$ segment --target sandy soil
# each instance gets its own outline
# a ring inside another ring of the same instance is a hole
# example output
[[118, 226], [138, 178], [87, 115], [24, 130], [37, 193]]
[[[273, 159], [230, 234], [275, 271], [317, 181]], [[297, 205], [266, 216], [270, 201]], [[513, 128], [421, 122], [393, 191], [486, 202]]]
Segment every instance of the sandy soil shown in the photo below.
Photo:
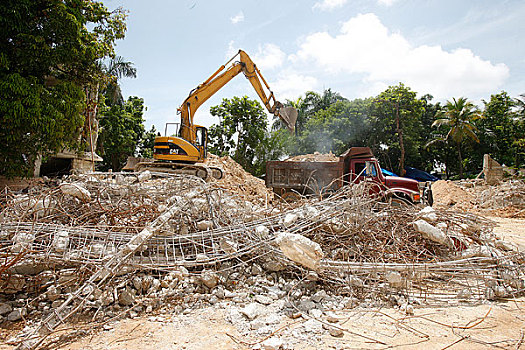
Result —
[[495, 217], [489, 216], [488, 218], [496, 222], [497, 226], [495, 227], [494, 232], [500, 236], [504, 240], [512, 243], [517, 245], [520, 251], [525, 251], [525, 219], [516, 219], [500, 217]]
[[[327, 334], [319, 335], [314, 332], [294, 334], [307, 320], [290, 320], [275, 334], [285, 340], [288, 349], [381, 349], [394, 347], [401, 349], [419, 349], [423, 347], [431, 349], [439, 349], [447, 347], [455, 349], [516, 348], [522, 338], [525, 325], [525, 297], [518, 300], [470, 307], [458, 306], [439, 308], [417, 308], [414, 316], [408, 317], [395, 309], [375, 310], [360, 310], [337, 313], [341, 320], [335, 325], [347, 330], [342, 338], [333, 337]], [[142, 350], [183, 349], [191, 350], [204, 349], [252, 349], [253, 345], [266, 338], [243, 338], [224, 318], [225, 310], [205, 309], [186, 315], [172, 318], [168, 317], [161, 322], [150, 321], [148, 317], [122, 321], [114, 324], [110, 330], [100, 332], [92, 337], [86, 337], [60, 349], [78, 350], [83, 349], [99, 350], [106, 349], [138, 349]]]
[[[381, 309], [355, 309], [335, 313], [340, 321], [332, 324], [345, 330], [343, 337], [333, 337], [326, 332], [304, 331], [305, 323], [312, 322], [307, 319], [301, 318], [295, 320], [287, 319], [280, 325], [275, 327], [275, 337], [280, 337], [284, 342], [287, 349], [384, 349], [388, 348], [407, 349], [485, 349], [494, 348], [513, 349], [524, 348], [525, 314], [525, 296], [517, 299], [472, 306], [452, 305], [446, 307], [432, 308], [421, 306], [415, 308], [413, 316], [407, 316], [400, 310], [391, 308]], [[253, 349], [255, 344], [264, 341], [266, 337], [246, 338], [227, 320], [228, 307], [222, 309], [216, 307], [192, 311], [184, 315], [165, 314], [156, 316], [147, 316], [109, 323], [102, 330], [92, 331], [68, 344], [54, 344], [50, 348], [73, 350], [87, 349], [94, 350], [112, 350], [121, 349], [144, 350], [184, 349], [188, 350], [207, 349]], [[525, 248], [525, 220], [493, 217], [489, 217], [499, 224], [494, 231], [504, 239]], [[10, 345], [0, 344], [0, 350], [13, 349]], [[90, 327], [75, 325], [79, 329]]]

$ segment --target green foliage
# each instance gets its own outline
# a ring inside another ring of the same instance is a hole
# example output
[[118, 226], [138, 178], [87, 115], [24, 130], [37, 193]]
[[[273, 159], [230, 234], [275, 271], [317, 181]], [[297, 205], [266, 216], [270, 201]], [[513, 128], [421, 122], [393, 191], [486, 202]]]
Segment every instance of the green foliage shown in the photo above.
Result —
[[44, 149], [48, 152], [60, 152], [64, 144], [76, 145], [80, 130], [83, 124], [83, 118], [81, 114], [84, 108], [83, 99], [84, 95], [81, 89], [73, 83], [62, 82], [49, 89], [37, 83], [35, 77], [23, 77], [17, 73], [4, 75], [0, 81], [0, 117], [2, 128], [0, 128], [0, 141], [2, 145], [0, 149], [0, 174], [8, 177], [17, 176], [31, 176], [35, 159], [37, 154], [42, 154]]
[[101, 129], [99, 135], [97, 151], [105, 159], [101, 166], [102, 170], [112, 169], [116, 171], [120, 170], [126, 162], [128, 156], [133, 156], [137, 154], [139, 146], [143, 140], [145, 131], [143, 122], [144, 102], [142, 98], [134, 97], [129, 97], [127, 101], [122, 105], [115, 105], [108, 107], [101, 111], [99, 119]]
[[316, 151], [324, 153], [331, 152], [339, 154], [351, 146], [360, 146], [367, 133], [370, 126], [368, 117], [371, 99], [365, 100], [357, 99], [352, 101], [344, 100], [340, 100], [317, 112], [309, 118], [304, 127], [304, 131], [299, 135], [297, 141], [298, 153], [312, 153]]
[[152, 158], [153, 156], [154, 141], [156, 136], [157, 136], [157, 131], [153, 125], [150, 131], [145, 132], [139, 144], [139, 156], [141, 157]]
[[396, 161], [390, 161], [397, 159], [398, 165], [395, 170], [400, 174], [404, 174], [405, 162], [413, 163], [418, 154], [421, 147], [422, 136], [422, 118], [425, 111], [424, 107], [425, 101], [416, 98], [416, 93], [401, 83], [396, 86], [391, 86], [374, 99], [372, 103], [371, 120], [372, 128], [371, 139], [375, 151], [378, 145], [387, 150], [385, 153], [392, 165]]
[[210, 152], [221, 156], [225, 155], [229, 155], [247, 171], [257, 176], [262, 175], [265, 171], [265, 163], [272, 155], [274, 146], [284, 142], [277, 135], [271, 136], [267, 130], [267, 117], [262, 106], [256, 101], [245, 96], [241, 98], [235, 96], [231, 99], [223, 99], [222, 103], [218, 106], [214, 106], [209, 109], [211, 114], [220, 118], [219, 124], [211, 125], [208, 135], [209, 137]]
[[465, 98], [462, 97], [458, 99], [453, 98], [453, 101], [448, 101], [442, 110], [438, 111], [436, 115], [436, 119], [432, 125], [435, 127], [445, 127], [446, 136], [442, 137], [444, 141], [455, 144], [458, 153], [459, 175], [461, 178], [463, 175], [463, 159], [461, 150], [462, 146], [465, 141], [474, 141], [479, 143], [479, 139], [476, 134], [477, 130], [474, 124], [475, 120], [479, 119], [481, 115], [477, 108]]
[[[333, 104], [339, 101], [348, 101], [338, 93], [333, 91], [329, 88], [324, 90], [322, 94], [311, 91], [306, 92], [304, 98], [301, 97], [294, 101], [287, 100], [289, 101], [284, 105], [296, 108], [298, 112], [298, 116], [296, 122], [296, 134], [301, 134], [304, 129], [306, 124], [311, 117], [318, 112], [329, 107]], [[287, 127], [276, 117], [274, 117], [274, 122], [271, 129], [283, 129]]]
[[502, 164], [520, 166], [520, 138], [523, 138], [523, 121], [516, 109], [519, 105], [519, 100], [513, 100], [505, 91], [498, 94], [492, 95], [489, 101], [483, 101], [484, 105], [483, 117], [476, 121], [476, 125], [479, 130], [479, 138], [483, 147], [484, 153], [488, 153], [495, 159]]
[[[387, 89], [374, 98], [349, 100], [327, 88], [322, 94], [310, 91], [294, 101], [287, 101], [287, 105], [297, 108], [299, 114], [295, 136], [289, 135], [275, 117], [271, 133], [265, 133], [261, 123], [253, 134], [256, 140], [247, 156], [237, 150], [241, 148], [237, 142], [237, 125], [233, 120], [243, 120], [247, 125], [248, 119], [241, 113], [230, 114], [224, 111], [246, 109], [231, 106], [231, 101], [216, 108], [215, 113], [223, 118], [220, 125], [213, 125], [210, 132], [214, 152], [218, 154], [230, 154], [248, 170], [258, 174], [263, 172], [262, 163], [267, 160], [280, 159], [284, 156], [317, 152], [340, 154], [351, 146], [370, 146], [384, 168], [399, 173], [401, 163], [433, 173], [437, 167], [444, 169], [447, 178], [475, 177], [481, 169], [483, 154], [489, 153], [498, 161], [520, 167], [525, 160], [525, 94], [514, 100], [505, 92], [491, 96], [490, 102], [484, 102], [483, 118], [477, 107], [465, 98], [453, 99], [444, 105], [433, 103], [430, 95], [419, 96], [408, 87], [401, 83]], [[464, 167], [470, 171], [463, 175]], [[243, 130], [248, 130], [251, 126], [245, 126]]]
[[102, 64], [101, 67], [108, 81], [101, 90], [101, 94], [104, 96], [106, 104], [110, 106], [115, 104], [124, 105], [124, 99], [118, 80], [123, 77], [136, 78], [137, 74], [137, 71], [132, 62], [123, 60], [125, 59], [121, 56], [117, 56], [110, 59], [107, 64]]
[[84, 121], [85, 97], [83, 90], [85, 86], [100, 80], [103, 75], [97, 63], [101, 58], [114, 55], [114, 41], [123, 38], [125, 30], [125, 15], [122, 10], [108, 11], [102, 3], [88, 0], [68, 0], [64, 1], [44, 0], [5, 0], [0, 5], [0, 88], [0, 123], [2, 127], [0, 134], [0, 174], [8, 176], [30, 176], [37, 155], [45, 156], [65, 149], [80, 149], [79, 133]]

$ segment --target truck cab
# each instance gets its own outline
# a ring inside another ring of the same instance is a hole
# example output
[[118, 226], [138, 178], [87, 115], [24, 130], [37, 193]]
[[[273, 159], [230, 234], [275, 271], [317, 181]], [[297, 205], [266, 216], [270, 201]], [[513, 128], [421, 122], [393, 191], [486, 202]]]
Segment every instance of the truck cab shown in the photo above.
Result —
[[371, 181], [375, 186], [371, 186], [372, 191], [377, 194], [384, 191], [389, 197], [395, 200], [413, 203], [419, 203], [421, 198], [419, 188], [419, 184], [416, 180], [392, 176], [385, 176], [382, 172], [378, 162], [374, 157], [368, 157], [364, 158], [354, 158], [345, 163], [345, 183], [358, 183], [364, 181]]
[[340, 160], [343, 164], [344, 178], [344, 183], [358, 183], [362, 181], [368, 181], [373, 182], [377, 186], [371, 186], [373, 192], [378, 193], [384, 193], [388, 198], [412, 203], [419, 203], [421, 198], [418, 181], [410, 179], [392, 176], [384, 176], [378, 162], [369, 147], [352, 147], [345, 152], [340, 156]]

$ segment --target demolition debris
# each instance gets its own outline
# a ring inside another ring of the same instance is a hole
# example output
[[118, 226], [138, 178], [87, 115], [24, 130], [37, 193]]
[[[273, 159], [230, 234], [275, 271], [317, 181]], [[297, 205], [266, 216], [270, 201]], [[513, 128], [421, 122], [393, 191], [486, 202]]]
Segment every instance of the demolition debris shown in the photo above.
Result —
[[[522, 249], [501, 240], [493, 233], [493, 222], [475, 215], [425, 207], [390, 205], [370, 196], [367, 182], [344, 187], [329, 199], [300, 201], [293, 206], [281, 206], [260, 180], [246, 173], [229, 158], [213, 158], [227, 173], [243, 181], [228, 179], [207, 183], [197, 177], [151, 173], [98, 173], [70, 176], [56, 182], [48, 181], [19, 192], [4, 190], [1, 201], [0, 230], [0, 321], [26, 320], [26, 329], [11, 341], [23, 349], [37, 348], [65, 322], [87, 316], [94, 321], [151, 312], [168, 304], [180, 313], [227, 299], [238, 301], [239, 308], [230, 318], [247, 318], [251, 330], [260, 330], [277, 323], [265, 309], [272, 308], [272, 314], [293, 316], [300, 312], [315, 318], [325, 310], [386, 304], [402, 307], [409, 313], [418, 305], [441, 305], [453, 302], [473, 303], [522, 295], [525, 290], [525, 274]], [[341, 334], [333, 327], [328, 327], [335, 337]]]

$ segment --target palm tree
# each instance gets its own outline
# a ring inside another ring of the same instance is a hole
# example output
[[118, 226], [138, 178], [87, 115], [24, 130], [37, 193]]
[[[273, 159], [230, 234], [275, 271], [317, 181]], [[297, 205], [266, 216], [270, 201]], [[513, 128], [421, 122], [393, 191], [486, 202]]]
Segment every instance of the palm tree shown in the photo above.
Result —
[[477, 129], [472, 122], [481, 117], [481, 113], [474, 104], [463, 97], [462, 97], [457, 100], [454, 97], [452, 101], [448, 101], [442, 110], [436, 113], [437, 118], [432, 125], [433, 127], [446, 126], [451, 127], [444, 138], [440, 138], [430, 142], [429, 145], [435, 141], [446, 141], [455, 143], [458, 153], [460, 177], [463, 177], [463, 169], [461, 149], [462, 143], [466, 140], [472, 140], [479, 143], [479, 140], [476, 134]]
[[121, 56], [117, 56], [109, 61], [107, 65], [102, 64], [102, 69], [109, 81], [105, 87], [103, 88], [101, 92], [106, 98], [108, 105], [114, 105], [116, 104], [123, 105], [124, 100], [118, 80], [123, 77], [136, 78], [137, 74], [136, 73], [137, 71], [132, 62], [126, 61]]

